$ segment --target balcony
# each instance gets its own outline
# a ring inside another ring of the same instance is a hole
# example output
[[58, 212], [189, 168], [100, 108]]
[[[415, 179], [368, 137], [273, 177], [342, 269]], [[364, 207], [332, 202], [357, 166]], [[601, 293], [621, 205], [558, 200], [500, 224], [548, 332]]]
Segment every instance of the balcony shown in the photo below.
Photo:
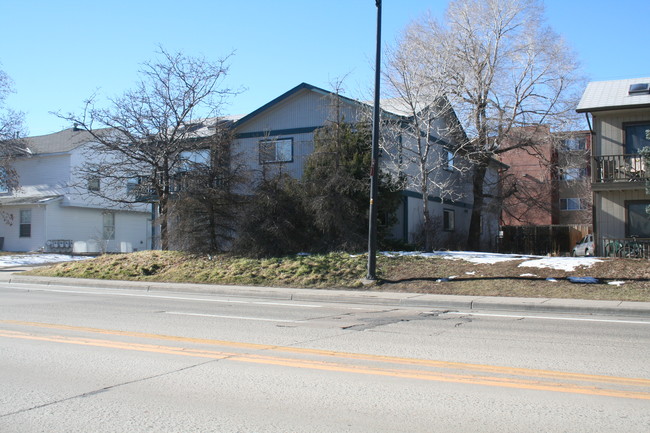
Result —
[[645, 188], [647, 182], [650, 181], [650, 174], [648, 171], [647, 159], [638, 154], [628, 154], [624, 155], [614, 155], [594, 156], [593, 165], [593, 177], [592, 190], [605, 190], [618, 189], [623, 190]]
[[650, 175], [647, 170], [647, 160], [640, 154], [621, 154], [623, 155], [594, 156], [594, 183], [600, 184], [603, 183], [630, 183], [632, 184], [641, 182], [638, 186], [645, 186], [645, 181], [650, 180]]

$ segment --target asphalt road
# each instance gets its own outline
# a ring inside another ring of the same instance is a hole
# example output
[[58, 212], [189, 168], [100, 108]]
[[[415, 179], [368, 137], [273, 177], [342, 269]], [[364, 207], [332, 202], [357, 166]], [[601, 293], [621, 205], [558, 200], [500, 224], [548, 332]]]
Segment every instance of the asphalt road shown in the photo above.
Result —
[[181, 292], [0, 283], [0, 432], [323, 432], [650, 432], [650, 318], [484, 310], [461, 311], [390, 305], [284, 300]]

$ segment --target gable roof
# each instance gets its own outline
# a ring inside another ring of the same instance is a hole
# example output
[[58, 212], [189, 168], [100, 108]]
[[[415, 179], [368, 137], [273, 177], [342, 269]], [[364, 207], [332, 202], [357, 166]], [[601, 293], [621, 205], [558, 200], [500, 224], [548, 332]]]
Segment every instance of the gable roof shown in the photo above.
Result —
[[[304, 82], [302, 83], [279, 96], [250, 113], [233, 122], [233, 127], [236, 128], [241, 125], [252, 119], [261, 113], [274, 107], [293, 96], [302, 91], [305, 90], [311, 91], [325, 95], [335, 95], [335, 93], [322, 89]], [[353, 104], [364, 104], [360, 102], [340, 95], [338, 96], [343, 100]]]
[[635, 84], [650, 83], [650, 77], [644, 78], [634, 78], [621, 80], [590, 82], [587, 87], [577, 107], [576, 111], [581, 113], [586, 112], [601, 111], [615, 109], [631, 108], [650, 107], [650, 93], [646, 93], [630, 94], [630, 86]]
[[24, 138], [24, 144], [28, 154], [44, 154], [68, 152], [80, 146], [93, 140], [91, 134], [85, 131], [75, 128], [72, 128], [46, 135]]
[[[233, 127], [236, 128], [241, 125], [254, 118], [261, 113], [274, 107], [280, 104], [286, 100], [304, 90], [312, 91], [324, 95], [337, 96], [342, 100], [352, 105], [356, 105], [365, 107], [372, 106], [372, 104], [350, 98], [318, 87], [304, 82], [293, 88], [269, 102], [250, 113], [240, 118], [233, 123]], [[384, 113], [400, 117], [405, 117], [399, 110], [393, 110], [389, 107], [382, 107], [379, 108]]]

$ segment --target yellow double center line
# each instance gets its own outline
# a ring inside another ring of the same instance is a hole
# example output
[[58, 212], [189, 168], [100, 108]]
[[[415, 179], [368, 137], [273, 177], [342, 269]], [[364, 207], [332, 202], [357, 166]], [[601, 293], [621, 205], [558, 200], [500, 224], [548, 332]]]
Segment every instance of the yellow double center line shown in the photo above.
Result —
[[[374, 355], [227, 341], [104, 329], [22, 321], [0, 320], [4, 324], [46, 329], [135, 338], [238, 349], [240, 351], [223, 351], [167, 345], [148, 344], [60, 335], [40, 335], [17, 331], [0, 330], [0, 337], [80, 345], [213, 359], [227, 359], [232, 361], [329, 371], [434, 381], [591, 395], [650, 400], [650, 379], [618, 377], [498, 366]], [[323, 360], [312, 360], [245, 352], [245, 350], [315, 356]], [[350, 361], [366, 362], [374, 365], [358, 365]]]

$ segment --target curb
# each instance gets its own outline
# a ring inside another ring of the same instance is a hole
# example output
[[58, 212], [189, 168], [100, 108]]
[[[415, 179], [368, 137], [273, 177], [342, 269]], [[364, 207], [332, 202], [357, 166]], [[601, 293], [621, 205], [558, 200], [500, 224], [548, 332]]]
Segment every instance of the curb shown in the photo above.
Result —
[[198, 294], [210, 294], [237, 297], [252, 297], [273, 300], [365, 304], [473, 311], [479, 310], [560, 313], [639, 316], [650, 318], [650, 302], [614, 301], [585, 300], [550, 298], [521, 298], [426, 294], [371, 291], [285, 288], [250, 286], [237, 286], [177, 283], [145, 282], [28, 276], [17, 274], [10, 274], [7, 279], [0, 279], [11, 284], [21, 284], [58, 285], [62, 286], [141, 290], [148, 292], [182, 292]]

